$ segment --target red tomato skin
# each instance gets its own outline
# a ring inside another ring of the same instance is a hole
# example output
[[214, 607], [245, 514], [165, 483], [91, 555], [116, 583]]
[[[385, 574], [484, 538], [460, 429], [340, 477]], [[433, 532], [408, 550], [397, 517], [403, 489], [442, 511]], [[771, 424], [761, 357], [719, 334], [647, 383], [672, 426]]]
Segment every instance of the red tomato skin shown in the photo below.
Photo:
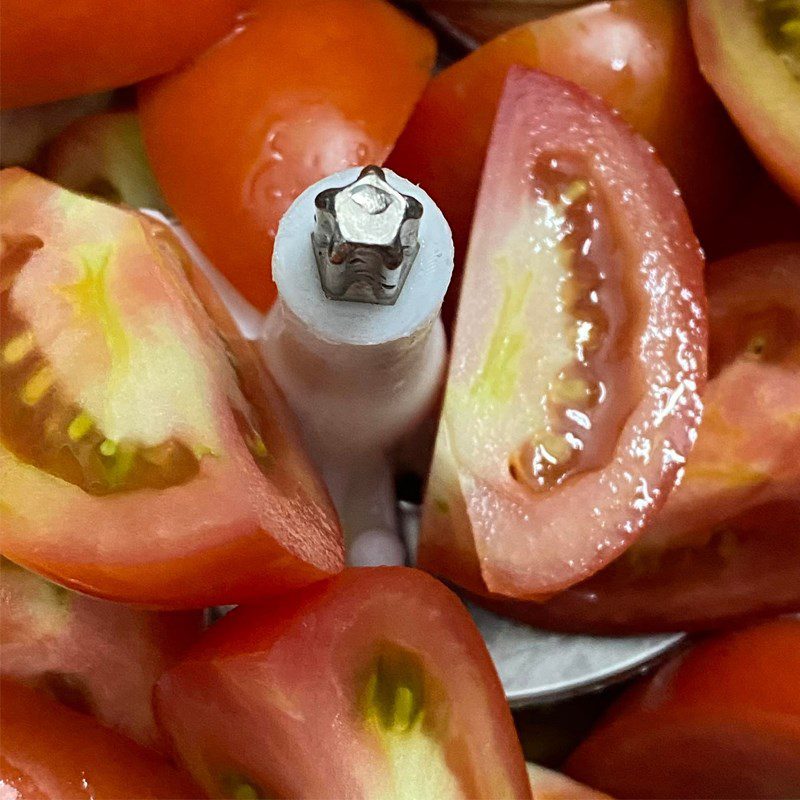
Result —
[[4, 109], [47, 102], [131, 84], [174, 69], [227, 33], [234, 24], [238, 0], [208, 0], [198, 3], [193, 0], [74, 0], [59, 5], [57, 13], [49, 0], [7, 0], [3, 5], [3, 46], [0, 58], [0, 102]]
[[270, 277], [272, 245], [281, 216], [301, 190], [321, 178], [349, 166], [383, 162], [429, 78], [436, 47], [431, 33], [382, 0], [295, 0], [291, 2], [253, 2], [235, 33], [182, 70], [141, 88], [139, 104], [145, 146], [166, 199], [202, 250], [248, 300], [265, 311], [277, 295]]
[[[712, 362], [719, 373], [710, 380], [704, 397], [705, 415], [682, 482], [670, 497], [661, 513], [636, 546], [595, 576], [542, 603], [513, 604], [497, 599], [480, 601], [497, 611], [539, 626], [560, 630], [601, 634], [716, 629], [785, 612], [800, 611], [800, 462], [797, 458], [800, 441], [800, 336], [800, 242], [769, 245], [713, 263], [707, 271]], [[762, 363], [742, 355], [730, 362], [732, 335], [746, 324], [742, 314], [781, 304], [794, 308], [795, 334], [785, 319], [781, 323], [795, 344], [779, 351], [780, 363]]]
[[0, 721], [2, 725], [2, 744], [0, 748], [0, 790], [9, 787], [10, 797], [28, 800], [69, 800], [83, 798], [98, 800], [116, 800], [133, 797], [154, 800], [196, 799], [204, 796], [187, 776], [161, 756], [106, 728], [92, 718], [69, 709], [42, 692], [3, 679], [0, 685]]
[[780, 798], [797, 796], [800, 786], [800, 625], [796, 618], [782, 618], [706, 640], [671, 661], [620, 698], [607, 715], [567, 761], [566, 773], [619, 798]]
[[[504, 34], [438, 74], [428, 86], [386, 165], [424, 187], [441, 207], [453, 230], [457, 262], [464, 258], [492, 124], [508, 69], [515, 65], [536, 68], [574, 82], [604, 99], [640, 134], [654, 146], [680, 188], [700, 237], [724, 208], [747, 171], [748, 155], [716, 98], [700, 75], [688, 32], [685, 3], [672, 0], [616, 0], [612, 2], [598, 2], [528, 23]], [[455, 314], [459, 286], [453, 283], [445, 315], [451, 322]], [[453, 146], [453, 131], [458, 131], [458, 146]]]
[[80, 710], [92, 714], [102, 722], [147, 747], [163, 750], [167, 746], [152, 716], [151, 697], [153, 684], [168, 667], [175, 663], [202, 630], [204, 612], [152, 612], [135, 609], [62, 589], [4, 560], [0, 566], [0, 646], [2, 650], [1, 676], [50, 691], [63, 702], [74, 701]]
[[[123, 491], [98, 498], [67, 482], [52, 482], [41, 470], [26, 471], [6, 449], [1, 447], [3, 491], [15, 498], [4, 511], [3, 552], [9, 559], [67, 587], [93, 595], [151, 608], [177, 609], [255, 600], [327, 577], [343, 568], [343, 544], [337, 517], [325, 488], [303, 449], [296, 422], [253, 346], [242, 339], [229, 315], [174, 238], [151, 219], [113, 208], [97, 203], [97, 235], [123, 227], [128, 242], [140, 244], [120, 251], [120, 274], [130, 281], [128, 298], [149, 299], [138, 308], [158, 307], [183, 316], [183, 330], [195, 333], [193, 357], [215, 363], [215, 381], [203, 387], [216, 393], [208, 405], [222, 414], [218, 423], [231, 452], [226, 459], [206, 459], [199, 479], [157, 491]], [[82, 230], [56, 213], [63, 205], [89, 203], [19, 169], [3, 171], [4, 235], [35, 234], [47, 244], [40, 250], [46, 260], [35, 269], [38, 277], [59, 262], [59, 236], [83, 237]], [[256, 417], [273, 455], [267, 475], [262, 473], [231, 415], [233, 397], [243, 397]], [[139, 249], [143, 231], [164, 243], [169, 259]], [[27, 491], [13, 475], [26, 473]], [[200, 303], [195, 292], [204, 295], [209, 306]], [[218, 337], [219, 329], [225, 330], [225, 343]], [[36, 264], [34, 255], [23, 271]], [[230, 351], [230, 360], [218, 348]], [[139, 257], [135, 271], [129, 267]]]
[[[331, 580], [277, 599], [268, 606], [236, 609], [210, 628], [179, 664], [167, 672], [155, 688], [156, 714], [194, 777], [212, 796], [220, 793], [220, 774], [233, 770], [265, 791], [281, 796], [370, 797], [370, 780], [379, 775], [386, 756], [372, 733], [362, 725], [358, 687], [369, 673], [372, 659], [382, 646], [397, 646], [419, 658], [423, 670], [439, 688], [426, 696], [432, 734], [438, 741], [465, 797], [531, 797], [525, 765], [499, 680], [476, 627], [459, 600], [435, 580], [417, 570], [400, 567], [348, 569]], [[446, 708], [442, 718], [434, 713], [441, 703]], [[421, 778], [420, 796], [425, 796], [425, 778]]]
[[[447, 398], [437, 446], [443, 467], [438, 474], [436, 453], [424, 509], [418, 559], [421, 566], [475, 593], [534, 600], [564, 589], [599, 570], [632, 544], [656, 515], [678, 479], [683, 458], [691, 451], [702, 408], [699, 397], [706, 380], [707, 325], [702, 253], [671, 178], [646, 143], [600, 101], [573, 84], [537, 71], [511, 68], [487, 158], [453, 345], [454, 363], [460, 363], [461, 340], [468, 341], [474, 321], [488, 314], [479, 288], [485, 257], [482, 242], [493, 243], [504, 223], [503, 216], [527, 184], [516, 176], [530, 166], [517, 163], [520, 148], [508, 144], [529, 135], [529, 163], [544, 152], [585, 158], [587, 137], [592, 143], [586, 176], [596, 180], [613, 222], [614, 243], [622, 254], [626, 284], [636, 286], [641, 304], [629, 370], [637, 374], [637, 404], [624, 423], [608, 464], [535, 498], [510, 479], [496, 488], [460, 467], [447, 437]], [[636, 485], [640, 478], [649, 489], [647, 502], [641, 503]], [[517, 533], [517, 551], [527, 547], [525, 558], [512, 551], [509, 532]], [[564, 513], [570, 515], [572, 536], [564, 538]], [[436, 497], [445, 498], [449, 511], [440, 513]], [[634, 440], [651, 442], [644, 455]], [[605, 510], [598, 523], [594, 507]], [[656, 293], [646, 294], [647, 287], [660, 287]], [[665, 397], [675, 397], [675, 404], [665, 403]]]

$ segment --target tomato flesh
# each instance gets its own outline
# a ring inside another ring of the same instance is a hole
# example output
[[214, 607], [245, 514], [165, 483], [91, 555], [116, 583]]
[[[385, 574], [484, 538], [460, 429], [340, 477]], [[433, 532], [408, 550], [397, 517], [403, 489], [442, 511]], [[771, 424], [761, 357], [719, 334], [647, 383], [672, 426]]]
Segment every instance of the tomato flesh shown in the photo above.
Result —
[[659, 669], [652, 677], [625, 693], [567, 762], [566, 773], [619, 798], [779, 798], [796, 796], [800, 788], [800, 666], [800, 620], [784, 618], [707, 640]]
[[428, 80], [436, 53], [432, 34], [383, 0], [308, 0], [288, 2], [252, 2], [236, 33], [202, 55], [186, 68], [140, 89], [139, 109], [146, 148], [164, 195], [183, 225], [211, 261], [251, 303], [266, 311], [277, 292], [269, 276], [272, 245], [281, 216], [300, 192], [319, 179], [350, 166], [383, 162]]
[[796, 423], [800, 415], [800, 243], [768, 246], [717, 262], [708, 269], [711, 380], [704, 396], [705, 412], [695, 447], [687, 461], [683, 480], [650, 527], [630, 550], [600, 573], [541, 604], [496, 604], [496, 610], [549, 628], [606, 633], [713, 628], [732, 624], [742, 618], [800, 610], [800, 429]]
[[691, 31], [701, 69], [758, 157], [773, 176], [796, 201], [800, 201], [800, 46], [800, 11], [795, 3], [782, 0], [689, 0]]
[[1, 675], [48, 691], [67, 705], [94, 715], [101, 721], [146, 746], [157, 749], [165, 747], [155, 723], [150, 707], [153, 684], [201, 632], [203, 612], [153, 612], [137, 610], [71, 592], [3, 559], [0, 563], [0, 610], [0, 646], [2, 650]]
[[33, 800], [60, 800], [91, 797], [97, 800], [130, 797], [170, 800], [199, 798], [200, 792], [187, 776], [162, 757], [98, 723], [90, 717], [67, 708], [44, 693], [4, 678], [0, 684], [0, 722], [3, 734], [0, 756], [0, 793], [5, 797]]
[[422, 523], [419, 564], [473, 591], [527, 599], [568, 587], [612, 560], [636, 539], [669, 493], [692, 442], [700, 408], [698, 394], [704, 380], [706, 335], [701, 254], [671, 180], [644, 144], [600, 102], [561, 79], [519, 69], [510, 72], [487, 160], [466, 269], [446, 393]]
[[156, 687], [156, 714], [194, 777], [212, 796], [371, 797], [402, 798], [530, 797], [525, 765], [499, 680], [477, 629], [458, 599], [440, 584], [419, 571], [403, 568], [350, 569], [333, 579], [276, 600], [267, 607], [238, 608], [214, 625], [180, 664], [168, 671]]
[[[77, 196], [20, 170], [7, 170], [2, 175], [3, 221], [2, 299], [4, 324], [0, 336], [2, 413], [0, 490], [4, 505], [4, 555], [66, 585], [101, 596], [149, 605], [194, 607], [260, 596], [319, 579], [342, 568], [343, 547], [336, 517], [325, 490], [302, 450], [294, 422], [254, 350], [239, 337], [231, 321], [204, 288], [185, 252], [165, 227], [147, 217]], [[192, 284], [204, 296], [205, 307], [192, 290]]]

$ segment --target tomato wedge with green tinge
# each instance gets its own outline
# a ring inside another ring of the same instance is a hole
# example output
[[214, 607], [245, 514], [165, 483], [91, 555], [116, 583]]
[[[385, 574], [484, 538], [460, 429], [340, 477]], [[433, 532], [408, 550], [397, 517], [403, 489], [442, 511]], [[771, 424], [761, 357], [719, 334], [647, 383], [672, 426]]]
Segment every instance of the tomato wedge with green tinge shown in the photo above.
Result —
[[239, 607], [213, 626], [181, 662], [162, 677], [155, 694], [157, 717], [171, 737], [177, 752], [198, 783], [213, 797], [383, 798], [387, 800], [531, 798], [520, 745], [503, 691], [484, 643], [466, 609], [448, 589], [420, 571], [397, 567], [350, 569], [332, 579], [277, 599], [264, 607]]
[[598, 574], [543, 603], [499, 604], [495, 610], [547, 627], [569, 630], [614, 633], [640, 631], [712, 628], [732, 624], [744, 618], [800, 610], [800, 426], [800, 243], [767, 246], [716, 262], [708, 270], [710, 337], [709, 362], [712, 376], [704, 397], [705, 410], [696, 445], [687, 462], [684, 478], [651, 527], [629, 551]]
[[540, 72], [511, 70], [490, 145], [469, 250], [444, 405], [424, 510], [419, 553], [419, 564], [473, 591], [523, 598], [539, 597], [570, 586], [613, 560], [638, 538], [672, 489], [693, 442], [700, 415], [699, 393], [705, 380], [706, 326], [701, 254], [671, 177], [655, 158], [650, 148], [601, 102], [574, 85]]
[[178, 612], [155, 612], [136, 609], [70, 591], [0, 558], [0, 674], [47, 691], [67, 705], [95, 716], [104, 723], [148, 747], [159, 749], [165, 745], [152, 715], [151, 696], [154, 683], [201, 632], [203, 619], [202, 611]]
[[773, 177], [800, 203], [800, 4], [792, 0], [689, 0], [691, 31], [701, 69], [751, 146]]
[[[318, 580], [342, 569], [343, 547], [335, 511], [301, 447], [295, 425], [271, 379], [249, 345], [239, 338], [170, 231], [147, 217], [76, 195], [23, 171], [13, 168], [2, 173], [2, 283], [0, 480], [3, 526], [2, 551], [8, 558], [68, 586], [111, 599], [162, 607], [194, 607], [251, 600]], [[224, 338], [193, 291], [185, 269], [223, 329]]]

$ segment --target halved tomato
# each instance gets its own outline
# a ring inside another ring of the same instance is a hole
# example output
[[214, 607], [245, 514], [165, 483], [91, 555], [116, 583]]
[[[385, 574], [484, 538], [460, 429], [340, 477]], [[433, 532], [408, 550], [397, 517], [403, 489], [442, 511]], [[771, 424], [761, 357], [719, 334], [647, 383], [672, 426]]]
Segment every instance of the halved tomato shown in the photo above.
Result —
[[757, 155], [779, 183], [800, 203], [800, 5], [794, 0], [689, 0], [691, 30], [701, 69]]
[[[342, 538], [331, 502], [300, 445], [295, 424], [255, 351], [236, 334], [233, 324], [210, 293], [203, 308], [183, 271], [195, 269], [167, 228], [147, 217], [73, 194], [17, 168], [2, 172], [2, 284], [0, 493], [3, 521], [2, 552], [10, 559], [70, 587], [109, 598], [153, 606], [188, 607], [239, 602], [307, 584], [340, 570], [343, 562]], [[215, 314], [225, 336], [221, 337], [206, 310]]]
[[654, 146], [681, 189], [695, 225], [701, 233], [736, 198], [736, 188], [747, 173], [747, 154], [720, 104], [700, 75], [689, 37], [685, 3], [678, 0], [617, 0], [597, 3], [529, 23], [509, 31], [437, 75], [428, 86], [387, 163], [392, 169], [421, 184], [441, 207], [452, 227], [458, 260], [464, 257], [487, 146], [507, 71], [514, 65], [536, 68], [572, 81], [601, 97]]
[[397, 567], [350, 569], [332, 579], [275, 600], [267, 607], [239, 607], [213, 626], [184, 660], [163, 677], [156, 687], [156, 711], [182, 759], [197, 781], [214, 797], [273, 797], [490, 798], [527, 798], [531, 796], [522, 753], [501, 686], [481, 636], [462, 604], [448, 589], [420, 571]]
[[4, 109], [32, 105], [130, 84], [174, 69], [227, 33], [234, 24], [236, 11], [240, 3], [234, 0], [136, 0], [71, 0], [54, 6], [50, 0], [3, 0], [3, 46], [0, 55], [0, 102]]
[[695, 437], [705, 373], [706, 326], [701, 253], [672, 180], [645, 143], [603, 103], [572, 84], [543, 73], [515, 68], [510, 72], [487, 159], [466, 268], [445, 399], [423, 516], [418, 563], [473, 591], [523, 598], [538, 597], [570, 586], [616, 558], [639, 537], [673, 487]]
[[153, 684], [202, 631], [203, 612], [148, 612], [71, 592], [15, 565], [5, 559], [0, 560], [0, 674], [48, 691], [64, 703], [95, 716], [102, 722], [151, 748], [161, 748], [164, 742], [152, 716], [151, 697]]
[[349, 166], [381, 163], [388, 154], [428, 80], [436, 53], [432, 34], [383, 0], [261, 0], [251, 3], [236, 33], [202, 55], [185, 69], [144, 87], [140, 93], [140, 114], [146, 147], [165, 197], [199, 247], [248, 300], [265, 311], [277, 295], [270, 273], [272, 246], [280, 218], [299, 193], [319, 179]]
[[565, 764], [567, 774], [620, 798], [788, 798], [800, 795], [800, 619], [781, 619], [707, 640], [660, 668], [653, 676], [627, 692]]
[[142, 798], [170, 800], [201, 797], [201, 793], [187, 776], [161, 757], [102, 725], [90, 717], [67, 708], [44, 693], [3, 679], [0, 685], [0, 796], [5, 800], [68, 800], [88, 798], [95, 800], [119, 800], [123, 798]]
[[136, 111], [109, 111], [80, 118], [64, 129], [47, 147], [43, 157], [44, 175], [65, 188], [134, 207], [164, 210], [165, 205], [145, 153]]
[[800, 243], [766, 247], [717, 262], [708, 269], [711, 380], [704, 396], [705, 414], [696, 445], [687, 462], [684, 478], [652, 525], [626, 554], [596, 575], [541, 604], [494, 604], [494, 609], [542, 626], [577, 631], [618, 632], [712, 628], [727, 625], [744, 618], [800, 609], [800, 417], [800, 247]]

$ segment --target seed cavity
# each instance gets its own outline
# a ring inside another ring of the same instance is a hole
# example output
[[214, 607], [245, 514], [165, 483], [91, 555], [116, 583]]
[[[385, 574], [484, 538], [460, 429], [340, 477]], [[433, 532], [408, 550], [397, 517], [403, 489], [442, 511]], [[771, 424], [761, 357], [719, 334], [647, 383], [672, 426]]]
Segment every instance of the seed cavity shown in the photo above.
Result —
[[800, 0], [752, 0], [759, 21], [761, 25], [768, 44], [780, 57], [789, 71], [795, 78], [800, 79]]
[[267, 800], [268, 796], [259, 786], [256, 782], [237, 771], [223, 773], [219, 782], [222, 796], [236, 800]]
[[426, 698], [424, 672], [420, 658], [411, 652], [394, 644], [386, 642], [380, 646], [381, 652], [374, 660], [365, 683], [361, 702], [364, 717], [368, 723], [375, 726], [382, 732], [403, 735], [419, 728], [424, 722]]

